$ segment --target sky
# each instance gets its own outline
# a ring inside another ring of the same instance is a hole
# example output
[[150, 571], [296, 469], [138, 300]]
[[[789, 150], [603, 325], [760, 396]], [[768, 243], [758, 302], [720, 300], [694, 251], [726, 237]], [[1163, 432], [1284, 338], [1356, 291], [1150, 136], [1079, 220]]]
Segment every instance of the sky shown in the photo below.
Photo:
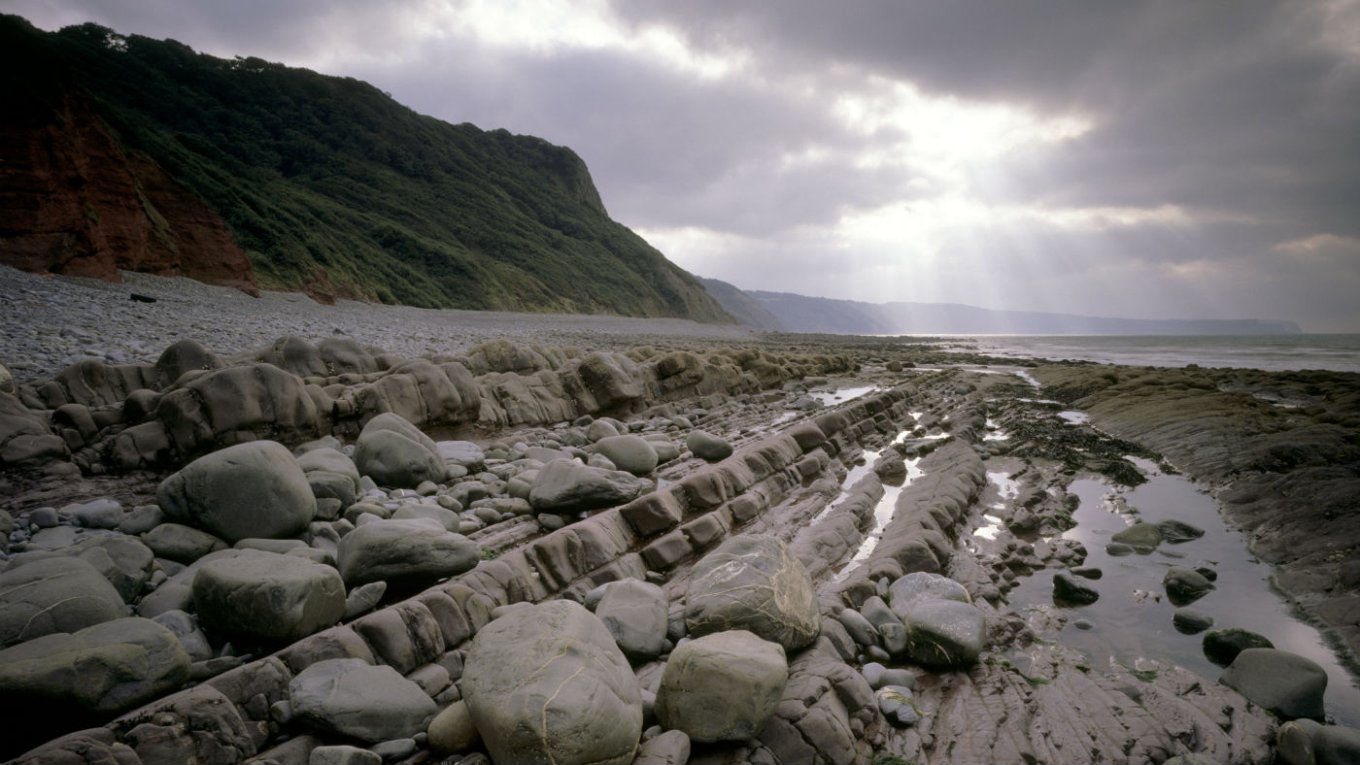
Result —
[[1317, 332], [1360, 331], [1360, 0], [1147, 0], [873, 0], [746, 2], [727, 0], [232, 0], [0, 0], [0, 11], [18, 14], [47, 29], [93, 20], [123, 33], [173, 39], [218, 56], [249, 55], [371, 82], [414, 110], [453, 122], [534, 135], [572, 148], [585, 160], [612, 217], [634, 229], [684, 269], [742, 287], [875, 302], [923, 301], [1136, 318], [1285, 319]]

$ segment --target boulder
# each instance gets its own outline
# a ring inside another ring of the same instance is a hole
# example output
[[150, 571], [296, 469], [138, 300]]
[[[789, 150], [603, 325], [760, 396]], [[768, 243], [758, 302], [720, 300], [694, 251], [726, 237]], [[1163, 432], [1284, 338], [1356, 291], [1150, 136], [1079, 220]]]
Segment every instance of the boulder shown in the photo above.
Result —
[[370, 744], [413, 736], [423, 731], [438, 709], [434, 702], [417, 684], [386, 665], [370, 665], [361, 659], [341, 658], [316, 662], [296, 675], [289, 684], [288, 690], [294, 718], [314, 730], [351, 737]]
[[59, 556], [25, 562], [0, 574], [0, 646], [7, 646], [54, 633], [69, 633], [94, 625], [127, 616], [128, 609], [118, 591], [89, 563], [77, 557]]
[[1249, 648], [1240, 652], [1220, 678], [1220, 682], [1236, 690], [1255, 704], [1285, 719], [1307, 718], [1322, 719], [1324, 715], [1323, 697], [1327, 686], [1327, 676], [1323, 668], [1311, 660], [1296, 654], [1270, 648]]
[[378, 485], [402, 488], [414, 488], [426, 480], [438, 482], [444, 480], [446, 473], [444, 460], [435, 442], [408, 421], [392, 412], [377, 415], [365, 425], [356, 442], [354, 462], [360, 474], [371, 477]]
[[191, 660], [173, 633], [153, 620], [126, 616], [69, 633], [50, 634], [0, 651], [0, 707], [7, 710], [6, 726], [22, 726], [30, 719], [41, 725], [51, 724], [40, 718], [50, 715], [70, 715], [75, 723], [123, 712], [178, 688], [187, 679]]
[[1087, 605], [1093, 603], [1099, 599], [1099, 592], [1084, 581], [1066, 572], [1060, 571], [1055, 574], [1053, 582], [1053, 595], [1054, 603], [1059, 606], [1074, 606]]
[[668, 618], [668, 601], [659, 586], [635, 579], [625, 579], [605, 585], [604, 593], [594, 610], [626, 656], [635, 659], [649, 659], [658, 656], [666, 646]]
[[459, 700], [450, 705], [433, 718], [427, 730], [428, 742], [430, 748], [439, 753], [457, 753], [466, 751], [478, 744], [479, 738], [477, 730], [465, 701]]
[[346, 507], [354, 502], [358, 492], [360, 474], [353, 461], [343, 453], [333, 448], [324, 447], [311, 450], [299, 456], [297, 460], [317, 498], [334, 498], [340, 500], [342, 507]]
[[477, 632], [465, 659], [462, 689], [473, 721], [494, 762], [503, 763], [571, 765], [630, 765], [642, 731], [643, 712], [641, 694], [635, 675], [603, 623], [583, 607], [571, 601], [557, 600], [510, 610]]
[[1360, 730], [1349, 727], [1333, 725], [1323, 727], [1315, 733], [1313, 740], [1314, 749], [1318, 765], [1353, 765], [1360, 762]]
[[157, 500], [167, 519], [201, 529], [232, 543], [248, 537], [283, 538], [301, 534], [316, 515], [316, 500], [303, 471], [287, 448], [274, 441], [253, 441], [226, 448], [201, 457], [161, 482], [157, 490]]
[[209, 554], [227, 548], [226, 543], [221, 539], [207, 532], [180, 523], [166, 522], [157, 525], [141, 537], [143, 541], [156, 557], [187, 564]]
[[154, 375], [160, 389], [170, 388], [184, 373], [195, 371], [215, 370], [223, 368], [225, 364], [218, 356], [205, 348], [195, 340], [186, 339], [175, 342], [163, 351], [154, 365]]
[[466, 441], [436, 441], [436, 451], [445, 462], [468, 468], [482, 464], [485, 459], [484, 450], [474, 443]]
[[1163, 583], [1169, 599], [1174, 606], [1184, 606], [1198, 600], [1214, 588], [1214, 584], [1197, 571], [1182, 566], [1171, 566], [1165, 574]]
[[1202, 650], [1206, 657], [1215, 664], [1226, 667], [1232, 663], [1240, 652], [1248, 648], [1274, 648], [1273, 642], [1261, 635], [1239, 628], [1225, 628], [1205, 632], [1202, 642]]
[[693, 566], [684, 615], [689, 634], [696, 636], [729, 630], [743, 629], [781, 645], [787, 651], [795, 651], [812, 643], [819, 633], [821, 618], [814, 589], [807, 571], [782, 541], [772, 536], [739, 535], [731, 537]]
[[655, 709], [658, 721], [666, 728], [683, 731], [694, 741], [707, 742], [750, 739], [758, 734], [772, 718], [783, 695], [789, 674], [785, 651], [779, 644], [764, 640], [747, 630], [733, 630], [706, 635], [683, 643], [672, 652], [666, 664], [657, 693]]
[[1289, 721], [1279, 726], [1276, 733], [1276, 761], [1282, 765], [1317, 765], [1314, 741], [1315, 734], [1322, 728], [1321, 724], [1311, 720], [1304, 719]]
[[684, 765], [690, 760], [691, 746], [690, 739], [684, 732], [677, 730], [669, 730], [645, 740], [638, 749], [638, 754], [632, 765]]
[[1211, 616], [1190, 608], [1177, 608], [1173, 615], [1173, 625], [1178, 632], [1190, 635], [1197, 634], [1211, 628], [1215, 620]]
[[971, 603], [972, 599], [964, 586], [951, 578], [942, 575], [926, 572], [914, 572], [899, 578], [889, 585], [889, 597], [892, 610], [899, 618], [903, 618], [911, 606], [919, 601], [938, 599], [954, 600], [965, 603]]
[[686, 446], [694, 456], [709, 462], [715, 462], [723, 460], [732, 455], [734, 449], [728, 441], [702, 430], [692, 430], [686, 438]]
[[385, 580], [394, 585], [418, 585], [461, 573], [475, 567], [480, 560], [480, 547], [465, 536], [448, 531], [436, 521], [425, 519], [393, 520], [377, 520], [361, 525], [340, 539], [337, 557], [340, 573], [346, 585], [352, 586]]
[[1188, 523], [1176, 520], [1165, 520], [1155, 524], [1160, 533], [1162, 541], [1175, 544], [1181, 543], [1202, 537], [1205, 531]]
[[638, 435], [629, 435], [606, 436], [595, 443], [595, 450], [606, 457], [619, 469], [642, 477], [652, 472], [658, 463], [658, 456], [652, 444]]
[[1143, 522], [1139, 522], [1114, 534], [1111, 538], [1113, 542], [1128, 545], [1139, 551], [1148, 551], [1157, 547], [1162, 541], [1162, 535], [1160, 530], [1156, 525]]
[[920, 665], [939, 668], [961, 668], [973, 665], [986, 645], [986, 622], [982, 612], [972, 605], [952, 600], [930, 600], [919, 602], [911, 607], [903, 620], [907, 630], [907, 656]]
[[195, 607], [201, 621], [209, 629], [221, 634], [273, 642], [289, 642], [301, 639], [337, 622], [345, 612], [346, 594], [341, 576], [334, 568], [294, 555], [249, 550], [238, 556], [210, 562], [201, 567], [194, 578], [192, 588]]
[[630, 501], [651, 486], [650, 482], [623, 471], [613, 471], [587, 466], [574, 460], [556, 460], [547, 464], [538, 474], [529, 493], [529, 502], [536, 512], [558, 513], [577, 512], [615, 506]]

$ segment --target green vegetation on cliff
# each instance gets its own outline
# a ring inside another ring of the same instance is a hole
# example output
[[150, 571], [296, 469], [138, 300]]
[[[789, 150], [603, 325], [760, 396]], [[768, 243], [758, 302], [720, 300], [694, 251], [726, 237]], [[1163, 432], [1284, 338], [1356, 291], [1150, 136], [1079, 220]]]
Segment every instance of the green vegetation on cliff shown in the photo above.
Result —
[[731, 321], [695, 280], [628, 229], [609, 218], [582, 160], [570, 150], [532, 137], [451, 124], [413, 112], [369, 84], [249, 58], [228, 60], [201, 54], [177, 42], [122, 35], [91, 23], [46, 34], [14, 16], [0, 16], [0, 59], [7, 88], [55, 110], [65, 98], [87, 99], [128, 151], [145, 154], [222, 216], [250, 258], [261, 286], [419, 306], [687, 317], [705, 321]]

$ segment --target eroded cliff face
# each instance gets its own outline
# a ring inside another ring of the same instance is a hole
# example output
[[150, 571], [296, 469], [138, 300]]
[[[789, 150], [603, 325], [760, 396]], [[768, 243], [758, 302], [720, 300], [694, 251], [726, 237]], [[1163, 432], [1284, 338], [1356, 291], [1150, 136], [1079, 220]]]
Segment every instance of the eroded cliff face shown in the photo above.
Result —
[[220, 217], [200, 199], [170, 178], [160, 166], [144, 156], [124, 151], [113, 134], [77, 94], [67, 93], [53, 106], [35, 103], [13, 103], [0, 120], [0, 261], [28, 271], [119, 280], [119, 270], [188, 277], [213, 284], [236, 287], [255, 295], [258, 290], [250, 262]]

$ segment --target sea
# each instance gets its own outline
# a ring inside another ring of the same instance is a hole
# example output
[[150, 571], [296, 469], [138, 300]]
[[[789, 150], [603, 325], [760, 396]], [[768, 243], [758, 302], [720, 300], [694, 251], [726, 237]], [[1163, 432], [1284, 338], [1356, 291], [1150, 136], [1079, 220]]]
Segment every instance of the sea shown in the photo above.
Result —
[[1360, 373], [1360, 334], [1299, 334], [1294, 335], [1219, 336], [1209, 335], [1146, 336], [1140, 335], [1069, 336], [1065, 335], [991, 335], [949, 336], [940, 338], [956, 344], [951, 350], [980, 352], [999, 357], [1038, 358], [1053, 360], [1078, 360], [1121, 365], [1168, 367], [1182, 367], [1193, 364], [1202, 367], [1249, 368], [1273, 371], [1320, 370]]

